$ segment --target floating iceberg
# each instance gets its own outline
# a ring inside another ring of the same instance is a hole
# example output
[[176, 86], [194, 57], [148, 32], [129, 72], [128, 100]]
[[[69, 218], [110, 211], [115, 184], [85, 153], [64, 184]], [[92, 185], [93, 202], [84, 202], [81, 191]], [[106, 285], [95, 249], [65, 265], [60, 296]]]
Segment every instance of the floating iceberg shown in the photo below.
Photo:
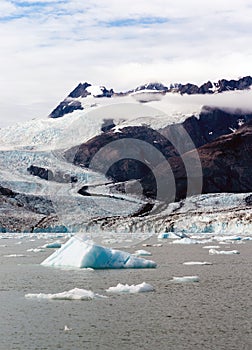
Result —
[[149, 292], [154, 291], [154, 287], [152, 285], [148, 284], [145, 282], [142, 283], [137, 285], [130, 285], [126, 284], [124, 285], [119, 283], [117, 286], [108, 288], [106, 291], [110, 293], [136, 293]]
[[39, 293], [37, 294], [26, 294], [25, 297], [28, 298], [46, 299], [53, 300], [88, 300], [100, 298], [106, 298], [106, 296], [103, 296], [95, 293], [89, 290], [75, 288], [73, 289], [68, 291], [60, 292], [62, 293], [50, 294]]
[[47, 266], [55, 266], [59, 267], [63, 266], [83, 268], [105, 269], [122, 268], [155, 268], [157, 264], [153, 261], [139, 258], [129, 253], [104, 247], [97, 245], [90, 241], [85, 241], [75, 235], [67, 241], [60, 249], [56, 251], [40, 264]]
[[188, 237], [188, 236], [181, 232], [180, 233], [178, 232], [174, 233], [176, 232], [161, 232], [163, 233], [159, 233], [158, 238], [159, 240], [166, 239], [171, 239], [184, 238]]
[[219, 251], [214, 249], [210, 249], [209, 252], [210, 255], [229, 255], [236, 254], [240, 254], [240, 252], [236, 250], [228, 251]]
[[190, 282], [199, 282], [199, 277], [197, 276], [186, 276], [182, 277], [172, 277], [174, 278], [170, 281], [179, 283]]
[[182, 264], [190, 266], [193, 265], [212, 265], [212, 263], [210, 262], [203, 262], [195, 261], [197, 262], [190, 261], [192, 262], [185, 262]]

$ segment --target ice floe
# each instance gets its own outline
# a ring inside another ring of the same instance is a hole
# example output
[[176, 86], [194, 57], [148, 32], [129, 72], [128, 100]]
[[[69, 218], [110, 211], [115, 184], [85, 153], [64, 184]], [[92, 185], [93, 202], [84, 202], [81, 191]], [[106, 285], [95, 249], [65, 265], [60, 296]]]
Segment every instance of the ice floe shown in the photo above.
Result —
[[236, 250], [228, 251], [219, 251], [215, 249], [210, 249], [209, 252], [210, 255], [227, 255], [240, 254], [240, 252]]
[[188, 238], [180, 238], [182, 239], [175, 240], [170, 243], [175, 244], [197, 244], [200, 242], [194, 239]]
[[213, 245], [211, 246], [204, 246], [201, 248], [206, 249], [218, 249], [221, 247], [218, 245]]
[[15, 257], [24, 257], [27, 255], [19, 254], [11, 254], [7, 255], [4, 255], [4, 257], [12, 258]]
[[199, 282], [199, 277], [197, 276], [185, 276], [181, 277], [172, 277], [174, 278], [170, 281], [178, 283], [191, 282]]
[[154, 287], [152, 285], [148, 284], [145, 282], [142, 283], [137, 285], [132, 285], [124, 284], [126, 285], [119, 283], [117, 286], [108, 288], [106, 291], [110, 293], [136, 293], [149, 292], [154, 291]]
[[86, 241], [77, 236], [74, 236], [67, 241], [60, 249], [56, 251], [40, 264], [47, 266], [64, 266], [84, 268], [104, 269], [111, 268], [155, 268], [156, 264], [154, 261], [143, 259], [126, 252], [105, 247], [96, 244], [91, 241]]
[[202, 262], [196, 261], [193, 261], [189, 262], [185, 262], [182, 264], [190, 266], [193, 265], [212, 265], [212, 263], [210, 262], [204, 262], [206, 261]]
[[152, 253], [145, 250], [139, 250], [135, 251], [134, 255], [137, 256], [151, 256], [152, 254]]
[[42, 248], [31, 248], [26, 250], [28, 251], [26, 252], [35, 252], [33, 253], [43, 252], [46, 250]]
[[55, 248], [56, 249], [61, 248], [61, 243], [57, 241], [55, 242], [48, 243], [43, 246], [43, 248], [53, 248], [51, 249]]
[[75, 288], [73, 289], [68, 291], [60, 292], [62, 293], [50, 294], [39, 293], [37, 294], [26, 294], [25, 297], [28, 298], [44, 299], [55, 300], [88, 300], [100, 298], [106, 298], [106, 296], [100, 295], [93, 292], [89, 290]]

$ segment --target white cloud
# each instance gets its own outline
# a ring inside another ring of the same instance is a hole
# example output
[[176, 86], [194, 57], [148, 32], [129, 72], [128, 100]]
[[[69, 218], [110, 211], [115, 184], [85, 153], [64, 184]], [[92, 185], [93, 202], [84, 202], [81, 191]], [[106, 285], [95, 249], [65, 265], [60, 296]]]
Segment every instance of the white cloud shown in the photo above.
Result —
[[[189, 81], [202, 84], [207, 79], [232, 78], [250, 74], [252, 53], [250, 22], [252, 14], [250, 0], [214, 0], [203, 3], [199, 0], [179, 0], [175, 1], [167, 0], [120, 0], [101, 1], [96, 0], [46, 1], [25, 0], [30, 6], [18, 6], [19, 1], [6, 1], [2, 0], [0, 4], [0, 28], [1, 42], [0, 71], [1, 81], [0, 112], [2, 124], [28, 118], [32, 115], [49, 114], [53, 106], [61, 100], [81, 81], [88, 81], [95, 84], [103, 84], [116, 89], [127, 89], [149, 80], [159, 80], [164, 83]], [[122, 20], [135, 19], [126, 26], [115, 26]], [[8, 110], [1, 108], [9, 103], [13, 106]], [[145, 19], [154, 18], [153, 23]], [[8, 114], [8, 121], [2, 121]], [[145, 24], [141, 24], [141, 18], [145, 20]], [[158, 21], [166, 18], [166, 22]]]

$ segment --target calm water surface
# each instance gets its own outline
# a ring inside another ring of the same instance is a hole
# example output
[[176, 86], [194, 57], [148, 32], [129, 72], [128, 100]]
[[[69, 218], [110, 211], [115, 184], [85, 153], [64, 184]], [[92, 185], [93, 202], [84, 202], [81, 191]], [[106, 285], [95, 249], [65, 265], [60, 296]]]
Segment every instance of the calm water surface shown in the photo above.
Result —
[[[40, 266], [40, 262], [52, 253], [51, 249], [40, 253], [26, 252], [30, 248], [35, 248], [44, 244], [45, 240], [30, 241], [28, 237], [21, 240], [13, 239], [0, 240], [0, 252], [0, 294], [1, 300], [0, 313], [0, 350], [23, 350], [62, 349], [67, 350], [90, 349], [149, 350], [156, 349], [219, 350], [252, 349], [252, 278], [251, 274], [252, 258], [252, 243], [224, 245], [220, 249], [239, 250], [241, 254], [228, 256], [219, 255], [209, 256], [207, 249], [202, 249], [203, 244], [191, 245], [172, 245], [166, 240], [161, 247], [149, 247], [144, 249], [152, 252], [152, 259], [158, 263], [158, 268], [146, 270], [104, 270], [96, 271], [74, 270], [64, 270]], [[97, 293], [110, 296], [106, 299], [96, 299], [88, 301], [51, 301], [25, 298], [25, 293], [56, 293], [66, 291], [77, 287], [91, 290]], [[108, 295], [104, 290], [119, 283], [138, 284], [144, 281], [155, 286], [155, 292], [130, 295]], [[197, 275], [201, 278], [199, 283], [174, 284], [169, 281], [173, 276], [184, 276], [186, 275]], [[183, 266], [184, 261], [207, 261], [214, 262], [212, 266]], [[21, 254], [26, 255], [21, 257], [4, 257], [10, 254]], [[72, 331], [63, 331], [66, 324]], [[138, 244], [132, 251], [143, 248]]]

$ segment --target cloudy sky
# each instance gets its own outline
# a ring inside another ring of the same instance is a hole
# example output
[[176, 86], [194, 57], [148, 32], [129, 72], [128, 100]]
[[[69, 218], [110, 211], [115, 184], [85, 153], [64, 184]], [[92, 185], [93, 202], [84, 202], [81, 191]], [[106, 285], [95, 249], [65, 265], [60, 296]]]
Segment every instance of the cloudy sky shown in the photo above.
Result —
[[251, 0], [154, 0], [0, 0], [0, 72], [1, 91], [0, 96], [0, 127], [36, 117], [47, 116], [50, 112], [78, 83], [87, 81], [93, 84], [101, 84], [116, 90], [125, 90], [151, 80], [160, 81], [166, 84], [177, 82], [191, 82], [200, 84], [209, 79], [216, 81], [220, 78], [235, 78], [252, 74], [252, 38], [251, 31], [252, 5]]

